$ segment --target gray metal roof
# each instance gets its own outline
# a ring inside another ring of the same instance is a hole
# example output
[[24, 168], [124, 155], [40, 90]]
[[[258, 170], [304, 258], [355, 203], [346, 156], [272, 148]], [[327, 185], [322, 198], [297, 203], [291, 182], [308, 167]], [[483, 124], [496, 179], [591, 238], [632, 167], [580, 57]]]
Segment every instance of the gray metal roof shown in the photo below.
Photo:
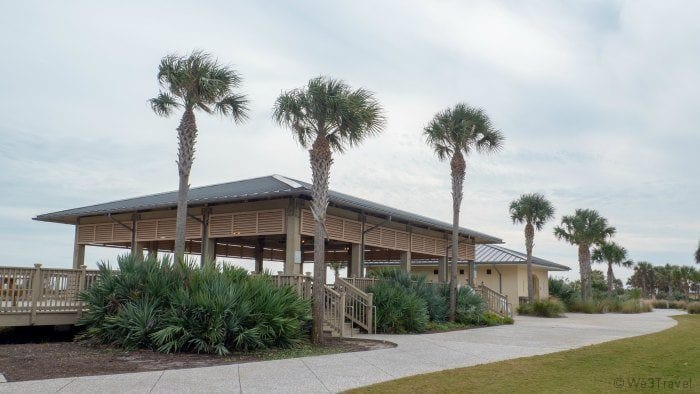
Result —
[[[188, 205], [193, 206], [254, 200], [300, 196], [311, 198], [311, 184], [278, 175], [262, 177], [194, 188], [188, 192]], [[33, 219], [41, 221], [75, 224], [80, 217], [173, 208], [177, 206], [177, 191], [162, 193], [104, 203], [39, 215]], [[396, 221], [405, 222], [438, 230], [451, 231], [451, 224], [376, 203], [367, 200], [330, 190], [329, 194], [330, 204], [339, 207], [364, 212], [368, 214], [389, 217]], [[477, 238], [479, 242], [502, 243], [502, 239], [466, 228], [460, 228], [461, 235]]]
[[[527, 264], [527, 255], [504, 247], [499, 245], [476, 245], [475, 250], [475, 264]], [[553, 271], [567, 271], [571, 269], [566, 266], [559, 264], [537, 257], [533, 256], [533, 264], [547, 268]]]
[[[497, 245], [479, 244], [475, 246], [475, 259], [474, 261], [476, 265], [518, 265], [527, 263], [527, 259], [525, 254]], [[571, 269], [566, 266], [533, 256], [533, 265], [545, 268], [550, 271], [567, 271]], [[411, 265], [424, 266], [436, 266], [436, 260], [414, 260]], [[385, 262], [373, 261], [364, 263], [369, 266], [397, 266], [399, 262]], [[467, 265], [467, 260], [458, 263]]]

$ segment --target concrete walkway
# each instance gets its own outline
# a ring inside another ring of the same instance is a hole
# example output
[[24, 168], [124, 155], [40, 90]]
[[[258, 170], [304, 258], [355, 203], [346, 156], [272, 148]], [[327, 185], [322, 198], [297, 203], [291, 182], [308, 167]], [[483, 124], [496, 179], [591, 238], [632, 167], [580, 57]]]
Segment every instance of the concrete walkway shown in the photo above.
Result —
[[657, 310], [651, 313], [629, 315], [617, 314], [595, 315], [569, 314], [567, 318], [556, 319], [517, 317], [514, 325], [483, 328], [436, 334], [414, 335], [385, 335], [363, 336], [391, 341], [399, 344], [396, 348], [350, 353], [189, 369], [31, 381], [12, 383], [0, 383], [0, 392], [102, 392], [111, 393], [134, 392], [140, 393], [153, 392], [161, 393], [184, 392], [242, 392], [246, 393], [261, 392], [335, 392], [406, 376], [515, 358], [549, 353], [627, 337], [637, 336], [670, 328], [677, 323], [668, 316], [681, 313], [677, 311]]

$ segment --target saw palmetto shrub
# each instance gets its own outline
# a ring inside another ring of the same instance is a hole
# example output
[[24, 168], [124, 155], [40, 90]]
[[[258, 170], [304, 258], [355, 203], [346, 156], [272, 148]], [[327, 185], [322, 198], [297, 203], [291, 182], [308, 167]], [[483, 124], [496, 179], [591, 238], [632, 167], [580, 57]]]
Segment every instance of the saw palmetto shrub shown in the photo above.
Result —
[[518, 308], [518, 314], [523, 315], [535, 316], [553, 318], [562, 317], [565, 310], [565, 308], [562, 302], [555, 298], [553, 298], [546, 300], [537, 300], [532, 303], [521, 304]]
[[84, 337], [128, 349], [145, 348], [166, 352], [178, 352], [183, 351], [220, 354], [273, 347], [286, 347], [296, 343], [309, 333], [305, 330], [310, 315], [310, 303], [301, 299], [290, 287], [276, 288], [266, 276], [250, 276], [242, 269], [208, 264], [201, 268], [185, 263], [173, 263], [167, 258], [139, 261], [129, 255], [118, 258], [118, 270], [111, 270], [107, 264], [100, 264], [100, 278], [81, 296], [88, 309], [79, 323], [85, 328]]
[[375, 316], [377, 329], [378, 332], [392, 333], [425, 332], [429, 318], [427, 303], [419, 296], [408, 287], [404, 286], [400, 283], [388, 280], [384, 280], [367, 288], [367, 292], [373, 293], [373, 302], [376, 307], [376, 312]]

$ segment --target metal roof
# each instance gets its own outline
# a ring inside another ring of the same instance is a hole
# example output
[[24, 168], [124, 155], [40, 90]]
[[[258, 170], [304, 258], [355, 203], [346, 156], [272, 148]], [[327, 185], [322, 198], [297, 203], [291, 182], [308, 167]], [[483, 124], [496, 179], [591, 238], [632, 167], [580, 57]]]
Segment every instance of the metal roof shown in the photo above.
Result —
[[[476, 245], [475, 250], [475, 264], [527, 264], [527, 255], [504, 247], [499, 245]], [[537, 257], [533, 256], [533, 264], [547, 268], [553, 271], [567, 271], [571, 269], [566, 266], [559, 264]]]
[[[497, 245], [479, 244], [475, 246], [475, 259], [474, 261], [476, 265], [523, 265], [527, 263], [527, 259], [525, 254]], [[533, 256], [533, 265], [545, 268], [551, 271], [567, 271], [571, 269], [566, 266]], [[424, 266], [436, 266], [436, 260], [414, 260], [411, 265]], [[380, 262], [374, 261], [364, 263], [369, 266], [393, 266], [399, 264], [396, 262]], [[467, 264], [466, 260], [458, 262], [461, 264]]]
[[[277, 198], [300, 196], [311, 198], [311, 184], [278, 175], [262, 177], [194, 188], [188, 192], [188, 205], [192, 206]], [[177, 204], [177, 191], [172, 191], [77, 208], [39, 215], [33, 219], [41, 221], [74, 224], [81, 217], [174, 208]], [[390, 207], [367, 200], [331, 190], [329, 194], [330, 205], [355, 210], [382, 217], [391, 217], [392, 220], [409, 223], [443, 231], [451, 231], [451, 224]], [[460, 228], [460, 235], [476, 238], [478, 242], [502, 243], [502, 239], [466, 228]]]

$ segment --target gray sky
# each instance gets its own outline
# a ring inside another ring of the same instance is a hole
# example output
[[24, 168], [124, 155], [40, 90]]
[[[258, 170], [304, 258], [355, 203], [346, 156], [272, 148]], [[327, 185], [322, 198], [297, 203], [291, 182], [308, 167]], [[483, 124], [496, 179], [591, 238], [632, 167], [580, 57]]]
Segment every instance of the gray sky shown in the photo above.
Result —
[[[421, 130], [436, 112], [461, 101], [484, 108], [507, 138], [504, 151], [494, 156], [470, 156], [461, 221], [462, 225], [503, 238], [511, 248], [523, 250], [522, 228], [509, 222], [508, 203], [523, 193], [542, 192], [556, 205], [557, 219], [536, 235], [535, 255], [572, 267], [571, 278], [578, 276], [576, 248], [555, 239], [551, 231], [561, 216], [580, 208], [596, 208], [619, 230], [615, 240], [628, 248], [633, 259], [660, 264], [690, 264], [700, 235], [698, 166], [700, 81], [700, 1], [579, 1], [427, 2], [423, 1], [259, 2], [58, 2], [4, 1], [0, 15], [0, 182], [0, 259], [3, 265], [71, 265], [73, 227], [31, 221], [36, 214], [177, 188], [175, 128], [179, 117], [159, 118], [152, 113], [146, 101], [157, 93], [156, 68], [163, 54], [202, 49], [233, 65], [245, 78], [243, 88], [251, 100], [251, 119], [242, 127], [216, 117], [198, 116], [200, 135], [191, 181], [196, 186], [277, 173], [310, 181], [307, 153], [270, 119], [272, 102], [281, 91], [303, 85], [311, 76], [328, 75], [374, 91], [385, 108], [389, 123], [383, 135], [334, 160], [331, 188], [450, 222], [451, 218], [449, 165], [438, 161], [424, 143]], [[114, 254], [90, 247], [87, 260], [91, 263]], [[618, 270], [624, 279], [630, 272]]]

